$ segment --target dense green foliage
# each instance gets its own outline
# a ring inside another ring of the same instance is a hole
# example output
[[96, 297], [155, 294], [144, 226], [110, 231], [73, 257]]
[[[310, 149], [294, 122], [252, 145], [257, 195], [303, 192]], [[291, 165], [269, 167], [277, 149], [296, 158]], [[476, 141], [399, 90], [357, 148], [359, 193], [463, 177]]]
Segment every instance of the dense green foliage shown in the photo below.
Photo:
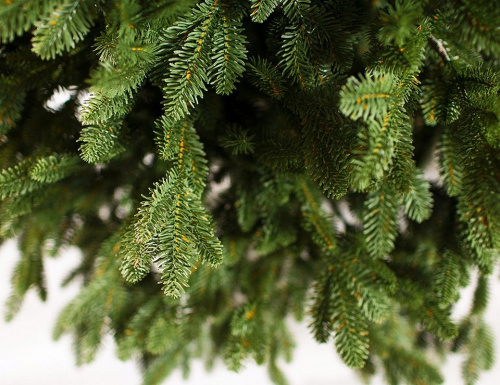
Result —
[[[343, 1], [339, 0], [4, 0], [0, 5], [0, 240], [17, 236], [22, 256], [14, 272], [6, 314], [10, 320], [21, 305], [24, 294], [33, 287], [45, 298], [43, 259], [57, 256], [63, 247], [74, 244], [81, 249], [81, 265], [66, 278], [83, 282], [80, 294], [61, 312], [54, 335], [73, 334], [77, 363], [92, 361], [106, 332], [114, 335], [120, 359], [138, 358], [144, 367], [144, 384], [159, 384], [176, 366], [188, 370], [190, 359], [201, 356], [211, 365], [219, 356], [235, 371], [249, 358], [268, 365], [271, 379], [280, 385], [288, 382], [276, 363], [280, 357], [290, 358], [293, 341], [285, 323], [290, 316], [308, 323], [316, 341], [332, 343], [346, 364], [368, 377], [376, 371], [383, 371], [389, 384], [438, 384], [443, 381], [434, 357], [457, 351], [466, 353], [462, 376], [471, 385], [493, 362], [492, 336], [482, 317], [487, 304], [489, 276], [495, 268], [500, 242], [500, 9], [494, 1], [460, 0]], [[479, 276], [471, 313], [458, 322], [449, 317], [461, 289], [471, 283], [474, 271]], [[52, 102], [57, 94], [64, 102]]]

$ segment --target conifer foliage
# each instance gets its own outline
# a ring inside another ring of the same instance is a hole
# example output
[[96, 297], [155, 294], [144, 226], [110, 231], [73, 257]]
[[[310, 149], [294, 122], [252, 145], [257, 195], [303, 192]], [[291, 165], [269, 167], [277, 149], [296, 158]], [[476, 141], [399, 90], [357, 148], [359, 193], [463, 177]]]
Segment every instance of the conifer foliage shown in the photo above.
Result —
[[[105, 333], [112, 333], [121, 359], [137, 358], [144, 369], [144, 385], [160, 384], [177, 366], [188, 370], [191, 358], [204, 358], [210, 367], [220, 357], [230, 369], [237, 370], [249, 359], [268, 366], [271, 380], [280, 385], [288, 382], [277, 361], [290, 358], [294, 341], [286, 326], [290, 316], [308, 323], [316, 341], [331, 344], [345, 363], [367, 377], [382, 370], [389, 384], [438, 384], [444, 381], [434, 358], [450, 352], [464, 352], [463, 377], [471, 385], [493, 364], [492, 335], [482, 316], [488, 301], [488, 280], [497, 263], [500, 240], [500, 8], [493, 1], [461, 0], [259, 0], [8, 0], [0, 2], [0, 241], [16, 236], [22, 256], [12, 275], [12, 293], [6, 305], [6, 319], [14, 318], [27, 291], [34, 288], [45, 300], [44, 261], [71, 244], [81, 249], [81, 264], [65, 278], [83, 282], [80, 294], [62, 311], [53, 335], [72, 334], [78, 364], [93, 360]], [[462, 287], [477, 285], [471, 312], [459, 321], [449, 317]]]

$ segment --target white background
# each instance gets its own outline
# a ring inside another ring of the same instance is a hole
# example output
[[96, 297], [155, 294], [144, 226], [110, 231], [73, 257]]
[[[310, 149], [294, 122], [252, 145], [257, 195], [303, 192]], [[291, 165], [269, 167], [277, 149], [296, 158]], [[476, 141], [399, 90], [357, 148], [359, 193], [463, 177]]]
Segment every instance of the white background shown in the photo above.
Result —
[[[46, 275], [48, 287], [48, 301], [42, 304], [34, 292], [29, 292], [21, 310], [11, 323], [5, 323], [2, 315], [0, 322], [0, 385], [136, 385], [140, 384], [140, 373], [134, 361], [123, 362], [115, 358], [113, 342], [109, 337], [94, 362], [82, 367], [75, 367], [70, 337], [65, 336], [55, 343], [52, 339], [52, 329], [59, 312], [78, 292], [78, 284], [74, 283], [66, 288], [61, 289], [60, 284], [65, 275], [79, 263], [79, 253], [74, 249], [70, 249], [55, 259], [45, 258]], [[292, 323], [291, 329], [295, 336], [297, 345], [292, 363], [281, 365], [292, 385], [330, 385], [334, 384], [351, 385], [362, 384], [357, 375], [343, 364], [336, 354], [332, 343], [319, 345], [311, 337], [306, 326]], [[201, 385], [215, 385], [234, 384], [241, 385], [270, 384], [265, 367], [260, 367], [250, 362], [239, 373], [229, 372], [221, 363], [208, 375], [204, 370], [201, 362], [194, 362], [189, 380], [184, 381], [179, 371], [174, 372], [165, 383], [172, 384]], [[14, 241], [7, 241], [0, 249], [0, 309], [2, 309], [10, 291], [10, 276], [19, 257]], [[500, 309], [498, 303], [500, 285], [495, 276], [491, 288], [489, 309], [486, 315], [487, 321], [493, 328], [497, 337], [496, 352], [500, 352]], [[455, 355], [443, 367], [446, 384], [455, 385], [464, 384], [460, 379], [460, 365], [462, 357]], [[500, 385], [500, 366], [498, 362], [492, 370], [482, 375], [478, 385]], [[462, 299], [454, 315], [456, 319], [467, 312], [470, 304], [471, 290], [462, 293]], [[372, 381], [373, 385], [384, 384], [379, 377]]]

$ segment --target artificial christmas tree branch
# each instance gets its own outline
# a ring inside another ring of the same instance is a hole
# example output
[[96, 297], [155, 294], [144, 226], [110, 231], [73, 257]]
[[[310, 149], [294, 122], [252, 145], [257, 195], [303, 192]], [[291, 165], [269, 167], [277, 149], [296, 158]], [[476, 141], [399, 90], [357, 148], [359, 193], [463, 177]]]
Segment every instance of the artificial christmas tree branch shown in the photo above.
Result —
[[[67, 332], [74, 337], [77, 363], [92, 361], [105, 334], [112, 333], [121, 359], [136, 358], [144, 365], [144, 384], [159, 384], [177, 366], [187, 367], [192, 358], [203, 357], [211, 364], [219, 356], [235, 371], [249, 358], [268, 366], [271, 379], [278, 384], [288, 382], [276, 363], [281, 356], [289, 359], [293, 340], [285, 321], [290, 316], [307, 323], [318, 342], [331, 343], [346, 363], [366, 376], [382, 370], [388, 383], [442, 384], [438, 366], [428, 357], [459, 351], [468, 353], [462, 375], [472, 385], [493, 362], [492, 336], [482, 317], [487, 304], [488, 280], [494, 268], [500, 244], [500, 12], [491, 2], [466, 0], [353, 1], [325, 0], [138, 0], [106, 1], [11, 0], [0, 3], [0, 240], [17, 237], [22, 257], [12, 275], [12, 293], [6, 305], [7, 319], [14, 318], [27, 291], [33, 288], [45, 299], [44, 260], [71, 244], [81, 249], [81, 265], [69, 273], [66, 282], [82, 279], [82, 291], [61, 313], [55, 329], [56, 338]], [[451, 311], [474, 271], [480, 272], [471, 313], [457, 323], [450, 318]], [[58, 89], [68, 97], [53, 109], [48, 104]], [[438, 177], [426, 180], [426, 174], [438, 171]]]

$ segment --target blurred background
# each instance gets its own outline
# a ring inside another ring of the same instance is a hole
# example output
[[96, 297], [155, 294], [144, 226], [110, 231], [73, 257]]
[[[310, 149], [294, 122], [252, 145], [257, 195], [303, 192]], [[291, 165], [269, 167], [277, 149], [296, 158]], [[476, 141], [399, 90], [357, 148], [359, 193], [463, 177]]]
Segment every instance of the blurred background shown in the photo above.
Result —
[[[88, 365], [77, 367], [73, 355], [70, 336], [64, 336], [58, 341], [52, 340], [52, 330], [59, 312], [79, 291], [79, 285], [76, 281], [64, 289], [59, 286], [67, 273], [79, 263], [78, 249], [68, 249], [57, 258], [45, 258], [45, 264], [48, 298], [45, 303], [41, 302], [35, 292], [29, 292], [20, 311], [11, 323], [5, 323], [3, 307], [10, 292], [10, 278], [15, 265], [19, 258], [15, 241], [9, 240], [0, 247], [0, 307], [2, 311], [0, 322], [0, 385], [108, 385], [112, 384], [137, 385], [141, 383], [140, 369], [134, 361], [122, 362], [115, 357], [112, 337], [106, 339], [95, 361]], [[305, 324], [289, 323], [296, 340], [296, 345], [292, 362], [281, 365], [291, 385], [352, 385], [363, 384], [356, 374], [342, 363], [336, 353], [333, 343], [319, 345], [314, 341]], [[271, 385], [265, 368], [249, 361], [239, 373], [230, 372], [220, 362], [211, 373], [206, 373], [201, 362], [195, 361], [188, 380], [183, 380], [181, 372], [177, 370], [166, 380], [164, 384], [207, 385], [235, 384], [240, 385]], [[490, 290], [490, 303], [485, 319], [494, 330], [496, 353], [500, 352], [500, 281], [493, 278]], [[464, 384], [460, 376], [462, 357], [455, 355], [450, 357], [442, 369], [446, 384], [457, 385]], [[468, 311], [472, 296], [472, 289], [463, 291], [453, 317], [457, 321]], [[493, 369], [480, 377], [477, 385], [498, 385], [500, 381], [500, 358]], [[385, 381], [379, 376], [374, 378], [371, 384], [382, 385]]]

